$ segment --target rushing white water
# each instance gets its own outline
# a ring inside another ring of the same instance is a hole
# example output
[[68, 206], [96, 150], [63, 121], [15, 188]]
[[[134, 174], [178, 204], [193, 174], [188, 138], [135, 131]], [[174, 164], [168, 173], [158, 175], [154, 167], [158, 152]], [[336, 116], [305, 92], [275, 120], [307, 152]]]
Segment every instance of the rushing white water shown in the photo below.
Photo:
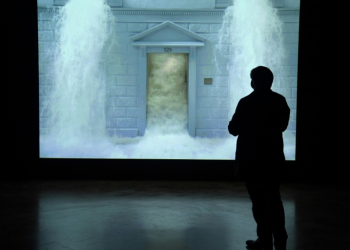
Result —
[[186, 133], [187, 123], [187, 68], [188, 70], [187, 54], [155, 53], [157, 54], [149, 54], [148, 62], [150, 71], [148, 79], [147, 100], [147, 129], [150, 131], [156, 131], [162, 134]]
[[110, 25], [113, 20], [113, 16], [109, 7], [104, 0], [71, 0], [62, 8], [59, 11], [55, 17], [56, 26], [55, 33], [57, 44], [54, 60], [54, 68], [53, 89], [50, 100], [51, 118], [50, 122], [51, 128], [51, 133], [55, 138], [57, 144], [64, 145], [84, 141], [93, 137], [99, 137], [104, 135], [105, 131], [105, 83], [104, 74], [100, 64], [102, 60], [102, 51], [111, 32]]
[[[51, 115], [50, 123], [52, 130], [51, 136], [40, 136], [40, 157], [75, 158], [114, 158], [161, 159], [234, 159], [236, 142], [236, 137], [222, 138], [191, 138], [185, 128], [187, 124], [187, 84], [183, 81], [186, 77], [187, 72], [187, 55], [163, 54], [152, 55], [148, 85], [147, 116], [147, 129], [144, 137], [130, 138], [122, 138], [116, 137], [110, 138], [106, 135], [105, 98], [106, 89], [104, 75], [104, 71], [101, 67], [101, 63], [110, 60], [104, 57], [105, 46], [118, 39], [111, 39], [113, 16], [110, 9], [105, 0], [70, 0], [59, 12], [56, 17], [57, 27], [55, 33], [57, 44], [54, 62], [54, 87], [49, 104]], [[237, 83], [236, 79], [241, 79], [239, 82], [242, 92], [231, 92], [232, 100], [236, 101], [250, 88], [242, 85], [249, 82], [249, 71], [256, 65], [265, 65], [270, 67], [275, 74], [280, 58], [275, 59], [272, 55], [276, 48], [265, 49], [273, 43], [278, 43], [278, 40], [271, 40], [269, 36], [276, 37], [276, 29], [280, 33], [280, 27], [275, 18], [275, 12], [270, 4], [265, 1], [244, 0], [236, 2], [234, 8], [230, 7], [226, 10], [223, 27], [220, 33], [220, 41], [218, 53], [223, 54], [224, 46], [230, 45], [238, 45], [232, 50], [236, 57], [229, 56], [230, 83], [233, 87]], [[294, 143], [289, 143], [285, 150], [287, 159], [294, 159]], [[264, 39], [257, 38], [264, 33]], [[238, 30], [234, 30], [234, 26], [239, 26]], [[245, 45], [254, 47], [249, 49]], [[275, 26], [270, 25], [275, 22]]]
[[[285, 73], [282, 66], [285, 65], [286, 55], [283, 40], [282, 28], [283, 24], [278, 15], [270, 0], [233, 0], [233, 6], [228, 7], [223, 18], [223, 23], [219, 33], [219, 42], [216, 47], [215, 59], [218, 72], [222, 65], [226, 66], [228, 73], [230, 103], [229, 110], [229, 116], [232, 116], [240, 99], [252, 92], [250, 74], [251, 70], [258, 66], [265, 66], [271, 69], [274, 75], [274, 81], [271, 89], [279, 93], [281, 89], [287, 87], [284, 79]], [[284, 150], [287, 159], [295, 159], [295, 134], [289, 131], [283, 132], [284, 142]]]
[[239, 100], [243, 97], [249, 94], [252, 90], [250, 86], [250, 71], [257, 66], [265, 66], [271, 69], [275, 76], [272, 89], [276, 91], [282, 86], [284, 82], [280, 77], [284, 75], [282, 67], [285, 59], [285, 50], [283, 44], [282, 28], [283, 22], [278, 18], [277, 11], [273, 6], [270, 0], [235, 0], [233, 6], [229, 6], [225, 11], [222, 27], [219, 32], [219, 42], [216, 48], [216, 59], [217, 65], [225, 59], [229, 76], [230, 96], [230, 104], [229, 114], [233, 114]]

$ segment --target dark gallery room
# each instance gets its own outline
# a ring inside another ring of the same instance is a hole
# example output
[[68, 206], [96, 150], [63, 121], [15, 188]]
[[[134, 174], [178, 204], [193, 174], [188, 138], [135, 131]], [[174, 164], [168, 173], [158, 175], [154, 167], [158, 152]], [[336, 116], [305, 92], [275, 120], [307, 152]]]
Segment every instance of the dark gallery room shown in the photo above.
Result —
[[5, 18], [8, 24], [10, 37], [5, 52], [5, 92], [10, 96], [4, 98], [6, 138], [0, 182], [1, 212], [0, 249], [13, 250], [227, 250], [252, 249], [259, 250], [313, 250], [348, 249], [350, 244], [350, 183], [347, 168], [347, 104], [349, 46], [346, 33], [348, 4], [343, 0], [335, 6], [318, 1], [294, 0], [68, 0], [32, 0], [13, 3]]

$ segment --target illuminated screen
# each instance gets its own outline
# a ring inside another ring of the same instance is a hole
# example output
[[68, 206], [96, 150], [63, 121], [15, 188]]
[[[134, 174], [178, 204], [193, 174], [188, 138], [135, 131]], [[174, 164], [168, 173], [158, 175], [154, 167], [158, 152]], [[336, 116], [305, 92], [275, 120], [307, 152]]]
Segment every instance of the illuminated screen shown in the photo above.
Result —
[[239, 100], [253, 91], [251, 87], [250, 70], [261, 65], [270, 68], [274, 75], [272, 90], [283, 95], [286, 99], [291, 111], [289, 126], [283, 134], [286, 160], [295, 160], [296, 112], [299, 21], [300, 0], [261, 0], [209, 1], [181, 0], [175, 1], [149, 0], [145, 1], [127, 0], [120, 1], [90, 0], [49, 1], [38, 0], [39, 96], [40, 158], [103, 158], [130, 159], [235, 159], [237, 137], [230, 135], [227, 128]]

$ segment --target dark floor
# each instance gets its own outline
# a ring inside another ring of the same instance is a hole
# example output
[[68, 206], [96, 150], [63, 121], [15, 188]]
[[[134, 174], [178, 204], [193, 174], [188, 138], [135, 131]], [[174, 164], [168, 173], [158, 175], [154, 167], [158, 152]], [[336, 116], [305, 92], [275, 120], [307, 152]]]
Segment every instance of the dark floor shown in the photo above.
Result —
[[[0, 229], [1, 249], [40, 249], [59, 250], [64, 249], [87, 250], [107, 249], [154, 250], [179, 250], [183, 249], [204, 250], [233, 250], [246, 249], [245, 240], [256, 239], [255, 230], [256, 226], [251, 212], [251, 203], [243, 182], [201, 182], [129, 181], [28, 181], [26, 182], [0, 182], [2, 203], [0, 210], [2, 215]], [[345, 246], [350, 245], [350, 218], [347, 214], [350, 208], [348, 188], [338, 185], [300, 184], [285, 183], [281, 185], [281, 193], [286, 215], [286, 228], [289, 235], [287, 250], [316, 249], [350, 249]]]

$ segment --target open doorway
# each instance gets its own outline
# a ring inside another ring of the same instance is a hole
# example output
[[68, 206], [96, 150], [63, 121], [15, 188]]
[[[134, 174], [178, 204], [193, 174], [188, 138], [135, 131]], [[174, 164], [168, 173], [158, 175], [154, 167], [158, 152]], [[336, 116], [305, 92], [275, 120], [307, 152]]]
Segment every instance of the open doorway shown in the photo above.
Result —
[[164, 134], [168, 134], [179, 133], [187, 131], [188, 123], [188, 53], [147, 53], [147, 91], [146, 126], [149, 131], [155, 131]]

